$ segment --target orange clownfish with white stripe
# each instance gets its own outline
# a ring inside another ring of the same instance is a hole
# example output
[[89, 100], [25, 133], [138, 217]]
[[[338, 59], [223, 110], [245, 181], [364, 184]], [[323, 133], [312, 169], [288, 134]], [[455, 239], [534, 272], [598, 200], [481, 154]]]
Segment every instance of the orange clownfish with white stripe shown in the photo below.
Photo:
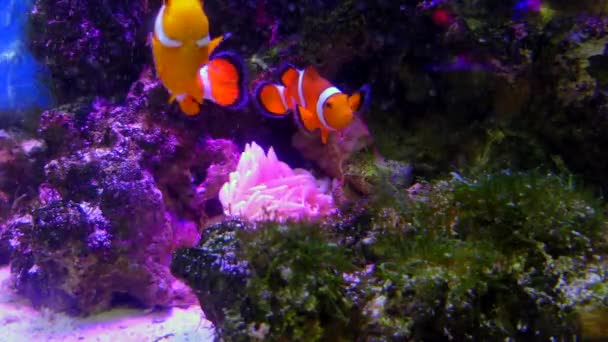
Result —
[[354, 113], [359, 111], [369, 96], [369, 89], [366, 85], [359, 91], [351, 95], [345, 94], [320, 75], [314, 67], [310, 66], [303, 70], [298, 69], [291, 65], [286, 65], [280, 74], [281, 84], [274, 84], [267, 82], [261, 83], [255, 90], [256, 103], [263, 115], [278, 118], [285, 117], [292, 111], [296, 117], [296, 121], [301, 123], [310, 133], [320, 128], [322, 143], [326, 144], [330, 132], [339, 131], [345, 128], [351, 123]]
[[199, 106], [205, 100], [209, 100], [221, 106], [228, 107], [237, 107], [243, 104], [246, 100], [244, 73], [240, 60], [236, 55], [226, 52], [213, 54], [214, 50], [223, 41], [224, 35], [211, 40], [209, 33], [209, 21], [203, 9], [203, 4], [201, 0], [165, 0], [155, 19], [154, 30], [151, 36], [155, 68], [163, 84], [171, 94], [169, 102], [177, 100], [182, 111], [189, 115], [195, 115], [199, 113]]

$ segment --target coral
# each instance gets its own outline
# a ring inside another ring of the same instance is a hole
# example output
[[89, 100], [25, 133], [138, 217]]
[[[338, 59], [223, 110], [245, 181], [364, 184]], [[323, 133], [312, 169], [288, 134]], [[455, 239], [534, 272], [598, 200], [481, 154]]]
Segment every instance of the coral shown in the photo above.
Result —
[[203, 308], [210, 312], [220, 338], [232, 340], [260, 339], [279, 340], [301, 339], [310, 340], [424, 340], [481, 338], [490, 340], [580, 337], [584, 332], [578, 322], [585, 308], [600, 305], [606, 293], [600, 281], [606, 274], [595, 264], [607, 250], [606, 225], [602, 207], [592, 195], [553, 174], [503, 172], [488, 174], [471, 179], [458, 176], [419, 185], [416, 196], [413, 191], [390, 202], [369, 202], [321, 223], [258, 223], [256, 229], [248, 229], [248, 223], [229, 221], [210, 227], [196, 247], [178, 250], [172, 262], [172, 272], [193, 287]]
[[245, 147], [235, 171], [230, 174], [230, 180], [220, 189], [219, 198], [227, 215], [240, 216], [253, 221], [270, 219], [282, 221], [289, 219], [303, 219], [316, 218], [329, 214], [334, 210], [333, 199], [327, 192], [329, 187], [329, 181], [318, 181], [308, 171], [301, 169], [293, 169], [283, 162], [279, 161], [272, 147], [266, 152], [254, 142]]

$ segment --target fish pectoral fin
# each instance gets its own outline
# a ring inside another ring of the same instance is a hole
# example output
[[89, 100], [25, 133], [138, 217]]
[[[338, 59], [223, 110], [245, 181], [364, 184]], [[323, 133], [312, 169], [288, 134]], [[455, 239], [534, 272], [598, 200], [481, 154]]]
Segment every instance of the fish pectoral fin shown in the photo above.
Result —
[[[225, 36], [224, 35], [217, 37], [210, 41], [208, 48], [209, 54], [210, 56], [213, 52], [225, 38], [224, 38]], [[225, 35], [228, 36], [229, 38], [229, 35]]]
[[321, 139], [323, 144], [327, 144], [329, 133], [329, 131], [323, 128], [321, 128]]
[[203, 87], [200, 79], [197, 79], [197, 82], [193, 83], [189, 88], [187, 92], [188, 96], [189, 97], [193, 99], [198, 103], [201, 104], [203, 100]]
[[184, 100], [178, 102], [181, 110], [186, 114], [190, 116], [196, 115], [198, 114], [200, 110], [199, 105], [191, 96], [187, 96]]
[[349, 107], [353, 110], [351, 111], [357, 112], [361, 107], [362, 101], [362, 97], [363, 95], [359, 92], [357, 92], [348, 97], [348, 101]]
[[315, 118], [314, 114], [305, 108], [299, 105], [296, 106], [297, 112], [297, 114], [305, 128], [310, 131], [313, 131], [317, 126], [315, 123]]

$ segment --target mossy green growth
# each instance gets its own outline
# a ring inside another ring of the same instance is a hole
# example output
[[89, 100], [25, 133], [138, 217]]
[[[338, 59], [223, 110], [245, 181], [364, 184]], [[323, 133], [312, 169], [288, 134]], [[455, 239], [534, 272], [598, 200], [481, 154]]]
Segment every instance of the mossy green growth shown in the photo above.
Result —
[[577, 317], [572, 310], [587, 299], [575, 295], [572, 286], [578, 279], [587, 277], [587, 264], [598, 246], [606, 246], [601, 233], [605, 230], [602, 210], [598, 202], [555, 175], [503, 173], [487, 175], [475, 181], [467, 181], [457, 176], [454, 180], [429, 184], [428, 193], [411, 205], [402, 225], [385, 227], [372, 248], [377, 264], [374, 272], [363, 287], [372, 299], [369, 303], [378, 303], [367, 317], [371, 319], [367, 330], [381, 332], [381, 336], [421, 339], [452, 337], [458, 339], [470, 337], [483, 340], [526, 339], [557, 337], [563, 338], [580, 334]]
[[[262, 339], [271, 341], [408, 340], [507, 340], [569, 339], [582, 336], [584, 325], [580, 320], [586, 308], [593, 308], [592, 313], [604, 311], [605, 286], [586, 280], [605, 277], [592, 266], [606, 253], [606, 225], [601, 203], [566, 179], [551, 174], [503, 172], [479, 175], [474, 179], [467, 179], [455, 174], [452, 178], [419, 184], [416, 190], [404, 191], [405, 196], [395, 196], [392, 204], [384, 200], [368, 202], [336, 217], [317, 223], [264, 223], [245, 229], [236, 229], [232, 222], [213, 229], [236, 231], [229, 242], [231, 265], [243, 265], [238, 288], [233, 287], [223, 294], [221, 285], [233, 278], [233, 273], [200, 271], [206, 269], [219, 269], [204, 247], [220, 245], [205, 240], [196, 248], [198, 264], [183, 264], [185, 271], [212, 277], [206, 280], [186, 279], [199, 295], [204, 310], [223, 312], [224, 318], [214, 322], [223, 340], [241, 340]], [[219, 289], [213, 293], [216, 300], [210, 302], [200, 295], [210, 293], [209, 289]], [[227, 234], [206, 233], [204, 239], [221, 238]], [[380, 175], [381, 171], [367, 176]]]
[[342, 339], [348, 340], [352, 339], [351, 314], [353, 303], [346, 292], [342, 273], [355, 269], [346, 249], [334, 242], [326, 231], [313, 224], [293, 224], [287, 225], [261, 224], [254, 230], [242, 230], [237, 233], [243, 244], [240, 256], [248, 261], [251, 276], [245, 287], [247, 301], [225, 310], [228, 318], [222, 328], [223, 338], [238, 340], [243, 339], [299, 340], [303, 341], [328, 340], [337, 341]]

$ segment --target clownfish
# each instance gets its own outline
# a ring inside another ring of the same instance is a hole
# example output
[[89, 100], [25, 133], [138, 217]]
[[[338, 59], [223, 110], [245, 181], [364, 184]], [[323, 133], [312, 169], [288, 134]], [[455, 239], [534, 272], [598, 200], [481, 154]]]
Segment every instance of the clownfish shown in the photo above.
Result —
[[290, 112], [294, 113], [297, 122], [310, 132], [320, 129], [322, 143], [326, 144], [330, 132], [339, 131], [349, 125], [353, 119], [354, 113], [360, 110], [369, 91], [366, 85], [359, 91], [349, 96], [341, 91], [320, 75], [314, 67], [310, 66], [303, 70], [298, 69], [291, 65], [286, 65], [280, 73], [281, 84], [275, 84], [268, 82], [262, 82], [254, 92], [257, 106], [263, 115], [276, 118], [286, 117]]
[[209, 33], [209, 22], [200, 0], [166, 0], [160, 9], [155, 19], [154, 31], [151, 35], [154, 64], [160, 79], [170, 93], [169, 103], [177, 100], [182, 111], [189, 115], [195, 115], [199, 113], [199, 106], [205, 99], [225, 107], [237, 107], [245, 102], [244, 74], [242, 65], [239, 58], [228, 52], [213, 54], [217, 46], [224, 40], [224, 35], [211, 40]]

